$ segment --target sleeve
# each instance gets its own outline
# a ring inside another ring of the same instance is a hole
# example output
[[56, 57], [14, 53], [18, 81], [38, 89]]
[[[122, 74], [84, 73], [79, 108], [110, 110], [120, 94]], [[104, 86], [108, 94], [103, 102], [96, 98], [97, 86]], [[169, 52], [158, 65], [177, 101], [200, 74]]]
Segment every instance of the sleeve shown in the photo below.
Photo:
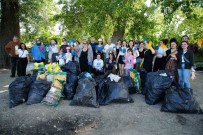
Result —
[[10, 53], [10, 48], [11, 50], [10, 45], [10, 41], [7, 45], [6, 43], [5, 50], [7, 53]]
[[104, 64], [103, 60], [101, 60], [101, 66], [103, 69]]
[[93, 62], [93, 67], [96, 67], [96, 58]]

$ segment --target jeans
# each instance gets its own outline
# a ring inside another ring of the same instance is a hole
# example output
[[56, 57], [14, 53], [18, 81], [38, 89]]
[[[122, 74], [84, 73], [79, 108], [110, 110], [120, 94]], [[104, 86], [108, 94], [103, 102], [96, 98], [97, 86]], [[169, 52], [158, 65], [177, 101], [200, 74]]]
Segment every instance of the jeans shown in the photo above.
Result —
[[17, 68], [18, 74], [17, 72], [18, 76], [25, 76], [26, 74], [26, 69], [28, 62], [27, 58], [19, 58], [19, 60], [17, 64]]
[[179, 81], [179, 86], [182, 88], [186, 88], [190, 89], [190, 80], [191, 70], [189, 69], [185, 69], [185, 64], [182, 64], [182, 65], [181, 69], [178, 69]]

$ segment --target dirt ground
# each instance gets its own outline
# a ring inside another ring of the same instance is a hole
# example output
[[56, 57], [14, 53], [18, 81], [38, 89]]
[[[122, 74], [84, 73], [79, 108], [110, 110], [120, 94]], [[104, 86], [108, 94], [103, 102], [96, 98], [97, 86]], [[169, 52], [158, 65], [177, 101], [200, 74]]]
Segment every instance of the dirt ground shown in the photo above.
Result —
[[[146, 104], [143, 95], [137, 94], [132, 95], [133, 100], [134, 98], [134, 103], [124, 104], [111, 104], [107, 106], [102, 106], [99, 108], [84, 107], [76, 106], [69, 106], [70, 101], [65, 100], [61, 100], [58, 106], [55, 108], [40, 104], [30, 105], [26, 105], [25, 103], [11, 109], [9, 107], [8, 85], [14, 80], [9, 77], [11, 71], [0, 69], [0, 135], [29, 135], [36, 134], [51, 135], [49, 134], [58, 135], [72, 135], [76, 134], [83, 135], [203, 135], [203, 115], [197, 114], [185, 114], [165, 113], [160, 111], [162, 103], [156, 105], [150, 106]], [[194, 81], [192, 81], [192, 86], [193, 90], [198, 102], [203, 106], [203, 73], [198, 73], [197, 79]]]

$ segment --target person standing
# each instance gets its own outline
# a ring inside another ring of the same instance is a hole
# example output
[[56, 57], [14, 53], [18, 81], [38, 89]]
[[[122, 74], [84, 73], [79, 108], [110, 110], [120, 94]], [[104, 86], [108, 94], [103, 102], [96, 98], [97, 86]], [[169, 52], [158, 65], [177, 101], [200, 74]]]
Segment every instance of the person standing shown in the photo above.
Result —
[[[111, 53], [116, 54], [116, 48], [115, 44], [112, 43], [111, 38], [108, 38], [107, 41], [107, 43], [104, 47], [105, 58], [105, 62], [107, 62], [109, 59], [109, 54]], [[115, 47], [115, 51], [114, 49]]]
[[9, 54], [11, 62], [11, 73], [10, 77], [15, 77], [16, 72], [16, 68], [18, 59], [18, 55], [15, 54], [15, 47], [20, 45], [20, 41], [17, 36], [14, 36], [12, 41], [11, 41], [5, 46], [5, 50], [7, 53], [8, 54]]
[[134, 67], [134, 65], [136, 61], [135, 62], [136, 59], [133, 55], [133, 50], [132, 49], [128, 49], [127, 54], [125, 57], [125, 62], [124, 60], [125, 66], [125, 71], [126, 71], [125, 75], [128, 76], [130, 75], [130, 69], [133, 69]]
[[169, 48], [166, 52], [166, 63], [165, 70], [166, 70], [172, 74], [173, 74], [175, 78], [174, 79], [175, 85], [178, 86], [178, 67], [177, 60], [175, 58], [178, 52], [177, 50], [178, 48], [178, 43], [176, 39], [174, 38], [173, 37], [170, 41], [170, 50]]
[[57, 45], [57, 41], [55, 40], [51, 40], [52, 53], [51, 62], [54, 63], [58, 62], [57, 59], [57, 58], [59, 55], [59, 46]]
[[63, 52], [65, 55], [66, 51], [66, 48], [70, 46], [67, 44], [67, 41], [64, 37], [62, 40], [62, 44], [60, 48], [60, 52]]
[[179, 84], [180, 88], [185, 88], [190, 89], [190, 80], [191, 70], [194, 70], [194, 53], [190, 50], [188, 48], [189, 45], [188, 44], [186, 41], [182, 41], [182, 50], [178, 52], [177, 58], [174, 54], [174, 58], [178, 61], [178, 70], [179, 80]]
[[98, 40], [98, 44], [97, 44], [95, 49], [97, 54], [100, 54], [101, 55], [101, 59], [104, 60], [104, 56], [103, 51], [104, 48], [103, 41], [100, 37]]
[[35, 43], [31, 50], [31, 53], [33, 57], [33, 60], [38, 63], [46, 61], [45, 60], [45, 49], [43, 43], [42, 45], [40, 39], [36, 39], [36, 45]]
[[136, 67], [135, 65], [137, 71], [138, 70], [140, 69], [140, 65], [144, 57], [145, 47], [143, 42], [141, 40], [138, 51], [139, 53], [139, 55], [136, 59]]
[[90, 44], [91, 45], [93, 53], [93, 57], [95, 60], [97, 56], [96, 49], [97, 43], [95, 41], [95, 37], [93, 36], [91, 36], [90, 41], [89, 45]]
[[81, 72], [91, 72], [89, 73], [93, 72], [90, 70], [92, 69], [93, 55], [92, 48], [87, 41], [84, 41], [82, 45], [82, 49], [81, 47], [78, 53], [79, 59], [80, 68]]
[[25, 76], [26, 74], [26, 69], [27, 65], [29, 62], [29, 58], [27, 48], [25, 44], [23, 43], [22, 42], [19, 46], [19, 49], [17, 45], [15, 49], [16, 56], [17, 54], [19, 58], [17, 64], [17, 69], [18, 73], [17, 71], [18, 76]]
[[150, 41], [147, 45], [146, 43], [146, 51], [144, 53], [144, 58], [142, 62], [143, 64], [143, 68], [148, 72], [152, 72], [152, 67], [153, 59], [155, 52], [156, 51], [152, 48], [152, 44]]
[[156, 56], [153, 69], [153, 72], [155, 72], [159, 70], [164, 70], [165, 69], [165, 65], [164, 64], [166, 59], [165, 58], [167, 49], [166, 44], [167, 46], [168, 40], [166, 39], [164, 39], [160, 41], [160, 46], [157, 46], [155, 50], [156, 50]]

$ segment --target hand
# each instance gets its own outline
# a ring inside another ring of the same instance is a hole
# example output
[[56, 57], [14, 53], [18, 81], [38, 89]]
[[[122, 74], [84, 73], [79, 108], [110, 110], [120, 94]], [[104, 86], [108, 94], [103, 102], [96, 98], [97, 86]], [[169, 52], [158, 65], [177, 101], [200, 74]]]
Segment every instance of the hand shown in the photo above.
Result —
[[171, 54], [172, 59], [173, 58], [176, 58], [176, 55], [175, 54]]

